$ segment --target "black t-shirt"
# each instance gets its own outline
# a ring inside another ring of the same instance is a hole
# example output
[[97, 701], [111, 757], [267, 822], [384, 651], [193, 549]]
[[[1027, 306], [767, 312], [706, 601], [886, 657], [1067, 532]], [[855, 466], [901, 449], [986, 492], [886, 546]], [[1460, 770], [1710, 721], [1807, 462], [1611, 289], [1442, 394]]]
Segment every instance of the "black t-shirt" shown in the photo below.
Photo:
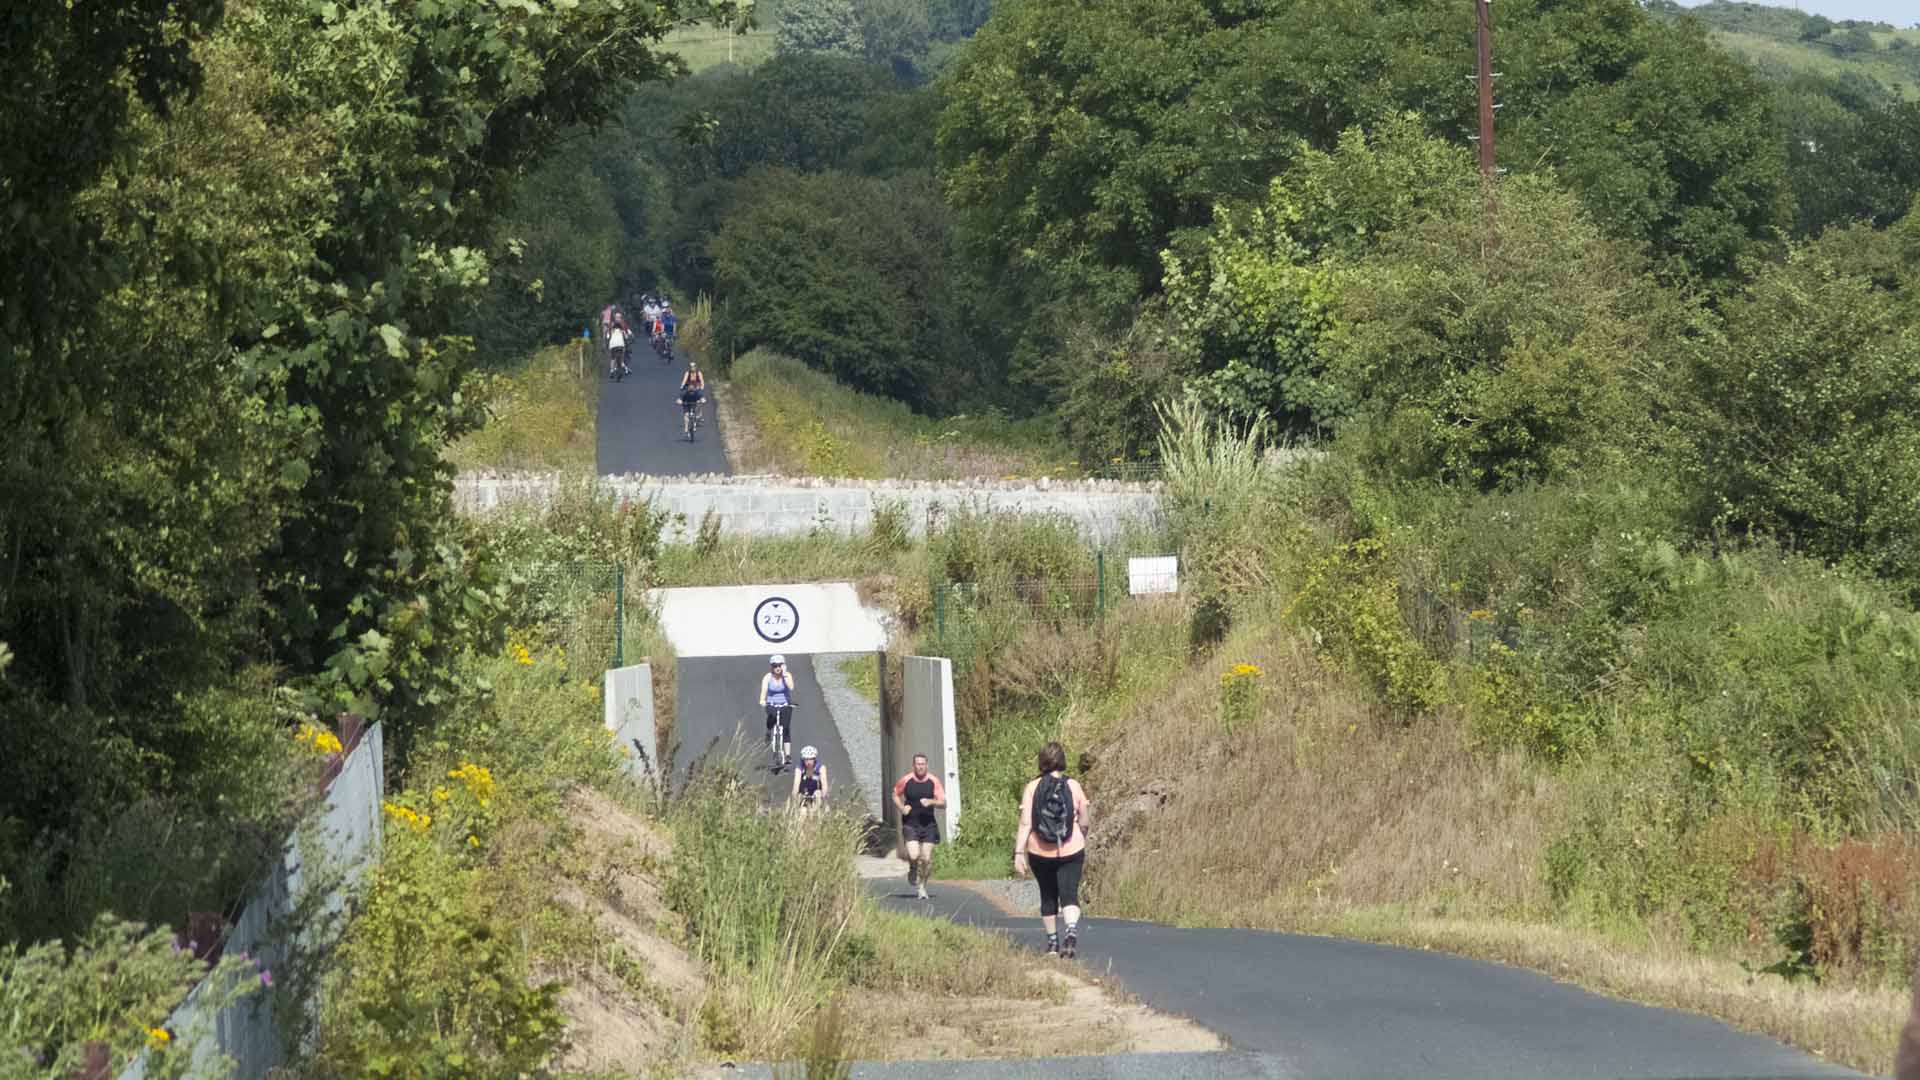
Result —
[[917, 780], [910, 776], [905, 780], [902, 797], [910, 809], [905, 820], [915, 825], [923, 826], [934, 824], [934, 810], [925, 803], [935, 796], [935, 780], [930, 772], [926, 780]]

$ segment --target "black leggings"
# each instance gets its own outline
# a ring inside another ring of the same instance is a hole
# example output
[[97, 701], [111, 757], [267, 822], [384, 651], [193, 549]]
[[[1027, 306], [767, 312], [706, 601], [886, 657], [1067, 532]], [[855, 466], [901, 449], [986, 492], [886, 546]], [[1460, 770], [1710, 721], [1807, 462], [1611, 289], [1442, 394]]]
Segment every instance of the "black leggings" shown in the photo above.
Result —
[[1028, 853], [1027, 860], [1040, 890], [1042, 916], [1055, 916], [1061, 906], [1079, 907], [1078, 890], [1084, 864], [1085, 849], [1063, 858], [1050, 857]]

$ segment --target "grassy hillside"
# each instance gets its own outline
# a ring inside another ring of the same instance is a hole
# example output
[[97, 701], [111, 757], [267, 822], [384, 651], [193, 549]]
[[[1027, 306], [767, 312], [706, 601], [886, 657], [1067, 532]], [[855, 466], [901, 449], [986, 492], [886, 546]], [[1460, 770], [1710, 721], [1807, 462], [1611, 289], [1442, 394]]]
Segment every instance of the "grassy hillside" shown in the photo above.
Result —
[[760, 29], [745, 34], [732, 36], [730, 52], [728, 34], [709, 26], [678, 28], [665, 38], [665, 46], [682, 57], [694, 73], [731, 61], [740, 66], [752, 66], [770, 57], [774, 50], [774, 36], [771, 29]]
[[1667, 14], [1695, 18], [1710, 27], [1721, 44], [1750, 61], [1766, 75], [1783, 80], [1799, 75], [1809, 75], [1846, 84], [1874, 97], [1895, 100], [1920, 100], [1920, 29], [1900, 29], [1889, 25], [1849, 20], [1834, 22], [1788, 8], [1749, 3], [1716, 2], [1689, 9], [1666, 7]]

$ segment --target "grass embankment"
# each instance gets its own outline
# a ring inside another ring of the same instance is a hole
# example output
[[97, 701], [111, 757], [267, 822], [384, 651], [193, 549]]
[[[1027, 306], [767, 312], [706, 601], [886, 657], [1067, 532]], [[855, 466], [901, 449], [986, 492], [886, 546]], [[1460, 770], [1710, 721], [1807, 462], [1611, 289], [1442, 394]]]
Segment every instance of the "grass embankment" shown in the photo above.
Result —
[[597, 370], [590, 356], [583, 375], [578, 343], [569, 343], [539, 350], [512, 369], [489, 373], [475, 385], [489, 413], [486, 424], [448, 447], [445, 458], [458, 470], [553, 470], [582, 475], [594, 474], [596, 449]]
[[1182, 597], [1109, 603], [1103, 629], [1073, 598], [1087, 553], [1040, 523], [980, 522], [934, 537], [928, 560], [935, 579], [979, 583], [944, 649], [954, 656], [970, 826], [937, 873], [1003, 876], [1016, 796], [1041, 742], [1060, 736], [1088, 782], [1097, 812], [1088, 894], [1095, 914], [1344, 934], [1519, 963], [1618, 995], [1710, 1013], [1870, 1071], [1888, 1070], [1920, 934], [1920, 853], [1912, 798], [1920, 677], [1920, 619], [1870, 582], [1761, 545], [1692, 552], [1676, 544], [1657, 490], [1626, 486], [1545, 488], [1504, 495], [1372, 486], [1338, 458], [1277, 473], [1228, 448], [1203, 445], [1170, 455], [1167, 549], [1182, 552]]
[[1084, 474], [1045, 419], [1014, 420], [998, 415], [970, 415], [936, 419], [918, 415], [896, 400], [851, 391], [831, 377], [790, 358], [757, 348], [733, 361], [729, 375], [731, 418], [737, 429], [728, 435], [737, 456], [734, 467], [742, 472], [877, 479], [949, 480], [976, 477], [1076, 477]]

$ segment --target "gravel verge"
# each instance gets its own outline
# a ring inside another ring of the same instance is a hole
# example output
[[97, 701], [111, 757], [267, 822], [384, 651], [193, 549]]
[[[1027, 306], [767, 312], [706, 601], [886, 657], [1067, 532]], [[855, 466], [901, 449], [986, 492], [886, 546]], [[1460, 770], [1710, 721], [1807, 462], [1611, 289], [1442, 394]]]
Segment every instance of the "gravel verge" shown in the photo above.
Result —
[[851, 780], [871, 817], [881, 819], [883, 783], [880, 773], [880, 707], [849, 684], [838, 665], [846, 659], [860, 657], [874, 663], [874, 653], [822, 653], [813, 656], [813, 669], [833, 721], [840, 735], [854, 773]]

